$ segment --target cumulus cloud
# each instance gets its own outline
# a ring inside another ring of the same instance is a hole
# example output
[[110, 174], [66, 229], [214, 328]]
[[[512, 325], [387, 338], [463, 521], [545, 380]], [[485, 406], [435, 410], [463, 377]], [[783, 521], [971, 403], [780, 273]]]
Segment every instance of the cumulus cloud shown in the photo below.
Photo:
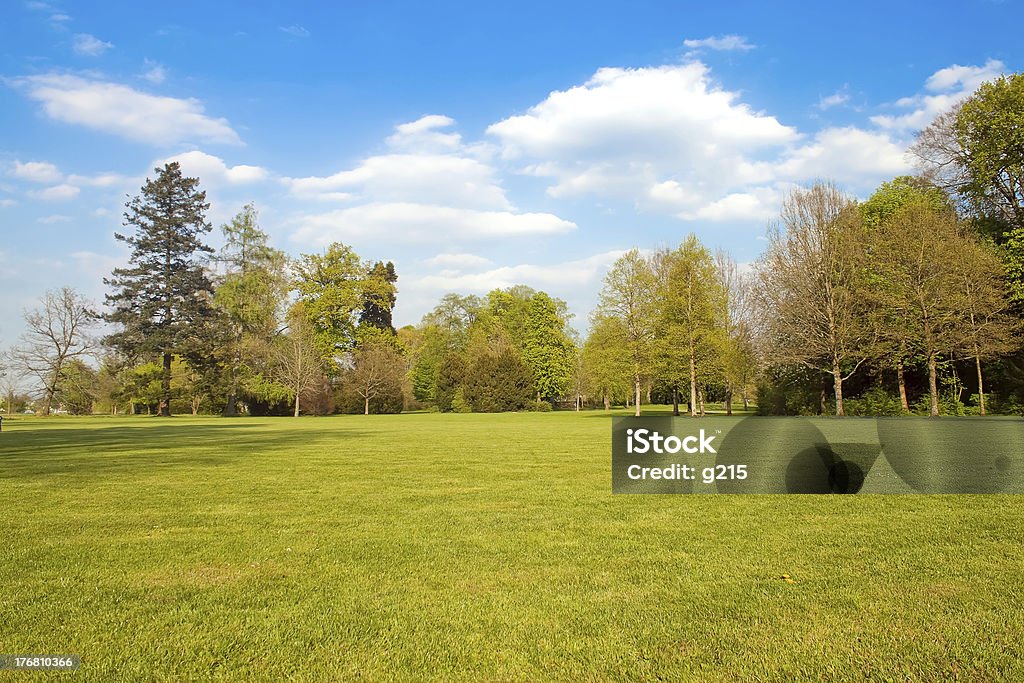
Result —
[[[499, 140], [502, 159], [518, 164], [521, 173], [549, 180], [547, 192], [551, 197], [600, 196], [632, 201], [639, 210], [673, 214], [681, 219], [714, 222], [761, 221], [775, 214], [783, 194], [793, 185], [828, 176], [856, 191], [867, 189], [882, 179], [911, 170], [905, 158], [906, 139], [895, 132], [876, 126], [828, 128], [809, 135], [745, 104], [738, 93], [727, 91], [713, 81], [706, 65], [698, 61], [637, 69], [603, 68], [582, 85], [554, 92], [526, 112], [494, 123], [487, 132]], [[834, 106], [849, 99], [845, 88], [820, 102], [822, 107]], [[944, 80], [948, 81], [969, 76], [959, 73]]]
[[412, 282], [412, 288], [432, 290], [438, 292], [454, 291], [484, 293], [496, 288], [504, 288], [519, 284], [542, 288], [557, 294], [561, 290], [571, 291], [600, 279], [615, 260], [622, 255], [623, 251], [609, 251], [581, 259], [545, 265], [523, 264], [512, 266], [503, 266], [480, 272], [460, 274], [450, 272], [423, 276]]
[[25, 162], [15, 161], [13, 167], [9, 173], [15, 177], [27, 181], [39, 183], [54, 183], [60, 181], [63, 176], [56, 165], [48, 162], [41, 162], [33, 161]]
[[90, 34], [76, 34], [73, 39], [72, 46], [75, 53], [82, 56], [97, 56], [101, 55], [106, 51], [114, 47], [112, 43], [101, 40]]
[[489, 152], [481, 145], [465, 146], [458, 132], [448, 131], [455, 123], [450, 117], [430, 114], [412, 122], [400, 124], [386, 141], [390, 152], [367, 158], [353, 168], [340, 171], [331, 175], [283, 179], [292, 194], [300, 198], [333, 201], [358, 200], [368, 202], [391, 202], [447, 205], [478, 209], [507, 210], [514, 209], [498, 179], [496, 170], [488, 160]]
[[183, 173], [188, 176], [199, 177], [205, 184], [224, 185], [238, 185], [259, 182], [267, 179], [269, 175], [267, 170], [261, 167], [252, 165], [241, 165], [229, 166], [219, 157], [196, 150], [175, 155], [155, 164], [158, 168], [167, 163], [178, 162], [181, 166]]
[[968, 97], [984, 82], [1000, 76], [1006, 69], [1005, 64], [999, 60], [989, 59], [983, 66], [968, 66], [954, 65], [938, 70], [929, 77], [924, 86], [930, 94], [920, 94], [902, 98], [892, 105], [908, 112], [903, 114], [873, 116], [870, 121], [883, 128], [899, 132], [907, 132], [921, 129], [928, 125], [934, 118]]
[[78, 187], [66, 183], [39, 190], [30, 191], [29, 194], [33, 198], [45, 201], [66, 201], [77, 197], [80, 191]]
[[298, 226], [293, 235], [294, 241], [323, 246], [335, 241], [350, 242], [353, 237], [385, 237], [389, 240], [422, 243], [442, 242], [454, 239], [485, 239], [560, 234], [577, 229], [575, 224], [548, 213], [514, 213], [506, 211], [482, 211], [458, 207], [402, 202], [389, 203], [372, 203], [298, 218], [293, 222]]
[[134, 141], [164, 146], [193, 141], [227, 144], [240, 144], [241, 140], [226, 119], [207, 116], [199, 100], [152, 95], [121, 84], [64, 74], [47, 74], [16, 79], [15, 83], [21, 86], [30, 98], [41, 103], [46, 114], [53, 119], [120, 136]]
[[427, 265], [447, 267], [457, 270], [461, 270], [467, 268], [476, 268], [488, 266], [493, 262], [488, 259], [477, 255], [467, 253], [441, 253], [423, 261]]
[[746, 38], [733, 34], [709, 37], [701, 39], [688, 39], [684, 40], [684, 46], [693, 50], [707, 49], [717, 51], [748, 51], [754, 49], [756, 46], [747, 42]]

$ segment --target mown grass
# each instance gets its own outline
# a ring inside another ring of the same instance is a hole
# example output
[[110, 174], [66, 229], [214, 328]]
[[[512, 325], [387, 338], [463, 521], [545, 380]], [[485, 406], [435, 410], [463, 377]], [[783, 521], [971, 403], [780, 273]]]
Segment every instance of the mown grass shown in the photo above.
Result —
[[1024, 503], [1016, 496], [616, 496], [610, 494], [610, 422], [602, 413], [354, 416], [290, 419], [144, 418], [22, 419], [5, 421], [0, 444], [0, 653], [80, 653], [84, 664], [78, 674], [49, 674], [93, 680], [655, 680], [1024, 680]]

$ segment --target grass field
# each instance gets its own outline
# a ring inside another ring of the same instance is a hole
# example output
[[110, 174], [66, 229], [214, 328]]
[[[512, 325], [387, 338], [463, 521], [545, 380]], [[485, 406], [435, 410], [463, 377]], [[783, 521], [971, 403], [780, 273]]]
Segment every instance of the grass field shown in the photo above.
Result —
[[81, 672], [47, 675], [88, 680], [626, 680], [1024, 680], [1024, 500], [1016, 496], [614, 496], [610, 494], [610, 422], [602, 413], [346, 416], [323, 418], [73, 418], [4, 420], [0, 448], [0, 653], [81, 654]]

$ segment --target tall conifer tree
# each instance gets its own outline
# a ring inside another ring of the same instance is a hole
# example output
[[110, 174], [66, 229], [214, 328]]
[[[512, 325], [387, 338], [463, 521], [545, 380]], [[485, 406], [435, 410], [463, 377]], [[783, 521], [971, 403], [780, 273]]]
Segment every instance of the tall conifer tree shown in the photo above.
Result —
[[121, 329], [107, 338], [110, 344], [130, 357], [157, 356], [162, 360], [161, 388], [158, 411], [164, 416], [170, 415], [172, 357], [176, 354], [188, 355], [197, 353], [201, 346], [207, 324], [213, 316], [211, 283], [202, 265], [203, 254], [213, 253], [201, 238], [212, 229], [204, 214], [209, 208], [204, 191], [199, 190], [199, 179], [183, 177], [179, 164], [175, 162], [156, 169], [157, 178], [147, 180], [140, 193], [126, 204], [123, 224], [136, 230], [132, 235], [115, 234], [116, 239], [129, 245], [132, 250], [129, 267], [114, 269], [111, 277], [104, 280], [114, 291], [105, 298], [112, 311], [107, 316], [108, 321], [120, 325]]

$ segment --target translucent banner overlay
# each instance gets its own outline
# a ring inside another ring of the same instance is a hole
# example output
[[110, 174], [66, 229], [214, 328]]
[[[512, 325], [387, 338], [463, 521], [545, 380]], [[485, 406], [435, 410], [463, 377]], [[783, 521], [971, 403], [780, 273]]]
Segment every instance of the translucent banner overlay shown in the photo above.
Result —
[[755, 494], [802, 493], [1024, 494], [1024, 419], [1003, 417], [937, 418], [884, 418], [694, 417], [615, 418], [612, 429], [612, 493], [732, 493]]

